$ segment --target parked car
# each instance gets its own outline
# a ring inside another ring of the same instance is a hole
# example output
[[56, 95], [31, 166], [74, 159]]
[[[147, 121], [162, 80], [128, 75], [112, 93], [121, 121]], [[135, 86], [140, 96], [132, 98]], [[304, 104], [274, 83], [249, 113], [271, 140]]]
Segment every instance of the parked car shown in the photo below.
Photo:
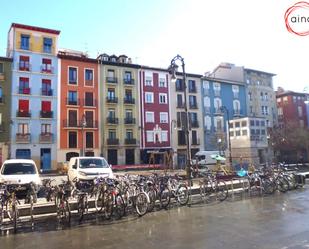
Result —
[[41, 181], [37, 167], [34, 161], [33, 160], [25, 159], [10, 159], [3, 162], [0, 173], [0, 182], [5, 182], [11, 184], [26, 184], [33, 183], [37, 186], [41, 186]]
[[71, 183], [75, 178], [79, 180], [92, 180], [97, 177], [106, 177], [113, 178], [113, 174], [111, 166], [108, 163], [103, 157], [74, 157], [70, 159], [68, 166], [68, 178]]
[[218, 159], [222, 162], [226, 161], [225, 160], [225, 158], [220, 155], [219, 151], [198, 151], [194, 156], [192, 160], [192, 164], [194, 165], [198, 164], [198, 166], [204, 166], [215, 165]]

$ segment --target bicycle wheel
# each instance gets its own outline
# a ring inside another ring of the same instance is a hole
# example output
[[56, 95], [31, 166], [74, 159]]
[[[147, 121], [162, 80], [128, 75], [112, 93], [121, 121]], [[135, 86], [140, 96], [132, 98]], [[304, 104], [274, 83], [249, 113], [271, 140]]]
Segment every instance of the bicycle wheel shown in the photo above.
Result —
[[266, 194], [273, 194], [275, 190], [275, 186], [274, 182], [268, 179], [262, 179], [262, 184], [263, 192]]
[[218, 180], [220, 181], [217, 181], [215, 189], [216, 193], [216, 197], [221, 201], [227, 200], [226, 199], [228, 196], [228, 189], [226, 185], [225, 181], [224, 181]]
[[58, 221], [62, 223], [62, 224], [66, 224], [69, 225], [71, 220], [71, 212], [69, 204], [67, 200], [59, 200], [58, 203], [57, 213]]
[[13, 213], [13, 217], [14, 233], [18, 232], [17, 231], [18, 215], [18, 208], [16, 203], [14, 203], [12, 207]]
[[279, 191], [284, 193], [288, 191], [289, 187], [289, 183], [285, 178], [281, 177], [277, 179], [276, 183]]
[[7, 215], [11, 222], [12, 220], [13, 222], [14, 217], [13, 204], [12, 199], [8, 199], [6, 202], [5, 207], [6, 205], [6, 209]]
[[104, 206], [104, 197], [103, 199], [104, 193], [102, 191], [98, 191], [95, 196], [95, 207], [97, 212], [101, 212]]
[[119, 194], [117, 194], [115, 198], [114, 208], [113, 213], [115, 215], [116, 219], [118, 219], [122, 218], [125, 214], [125, 204], [123, 199], [121, 195]]
[[284, 176], [287, 181], [288, 181], [289, 185], [289, 190], [292, 190], [297, 188], [297, 184], [296, 182], [295, 175], [293, 174], [288, 174], [290, 175], [286, 175]]
[[176, 191], [176, 193], [177, 201], [182, 205], [186, 205], [188, 203], [189, 199], [189, 192], [188, 187], [184, 184], [180, 184], [182, 185], [179, 185]]
[[0, 205], [1, 203], [0, 208], [0, 229], [1, 231], [2, 224], [4, 220], [4, 208], [1, 198], [0, 200]]
[[34, 225], [34, 218], [33, 214], [34, 204], [34, 196], [31, 194], [29, 198], [30, 204], [30, 217], [31, 227], [35, 226]]
[[80, 223], [83, 219], [85, 210], [85, 199], [84, 195], [80, 194], [78, 197], [77, 208], [79, 217], [79, 221]]
[[155, 207], [155, 203], [157, 198], [157, 193], [155, 189], [149, 189], [147, 192], [147, 193], [149, 197], [149, 201], [150, 201], [148, 206], [148, 210], [146, 211], [150, 212], [153, 211], [154, 207]]
[[136, 197], [135, 205], [136, 209], [137, 212], [139, 216], [142, 216], [146, 214], [148, 209], [148, 202], [149, 198], [145, 192], [140, 192]]
[[104, 211], [104, 215], [106, 219], [110, 219], [113, 213], [113, 194], [111, 193], [104, 193], [103, 197], [105, 198], [103, 198], [104, 202], [103, 200]]
[[171, 196], [170, 195], [170, 191], [166, 186], [165, 188], [161, 190], [160, 195], [160, 201], [161, 207], [166, 209], [168, 206], [169, 205]]

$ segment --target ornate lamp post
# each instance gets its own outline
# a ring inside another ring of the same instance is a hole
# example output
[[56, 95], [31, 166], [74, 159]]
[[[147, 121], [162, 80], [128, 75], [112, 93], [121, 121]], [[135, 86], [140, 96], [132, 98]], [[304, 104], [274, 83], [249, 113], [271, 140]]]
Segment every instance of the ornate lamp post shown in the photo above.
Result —
[[187, 102], [187, 88], [186, 79], [185, 66], [184, 59], [181, 55], [177, 55], [171, 60], [171, 64], [168, 69], [169, 71], [172, 75], [171, 80], [172, 82], [176, 82], [176, 72], [178, 67], [176, 63], [178, 61], [182, 62], [181, 63], [183, 80], [184, 92], [184, 99], [185, 119], [185, 123], [182, 127], [183, 131], [185, 132], [186, 144], [186, 172], [187, 178], [189, 182], [189, 186], [191, 186], [191, 155], [190, 150], [189, 129], [189, 120]]
[[227, 106], [221, 106], [220, 109], [222, 112], [226, 112], [227, 116], [228, 125], [226, 130], [227, 130], [228, 139], [229, 155], [229, 161], [231, 167], [232, 164], [232, 159], [231, 144], [230, 134], [229, 129], [230, 121], [229, 114], [229, 110], [225, 107]]

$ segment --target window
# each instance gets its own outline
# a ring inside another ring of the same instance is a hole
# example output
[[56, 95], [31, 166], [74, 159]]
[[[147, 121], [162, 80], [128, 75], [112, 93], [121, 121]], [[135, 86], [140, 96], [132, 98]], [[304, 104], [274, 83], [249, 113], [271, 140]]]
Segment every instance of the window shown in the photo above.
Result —
[[0, 74], [3, 74], [4, 72], [4, 68], [3, 63], [0, 63]]
[[153, 103], [154, 101], [153, 97], [153, 93], [149, 92], [146, 92], [145, 95], [145, 103]]
[[77, 92], [75, 91], [69, 91], [68, 94], [68, 100], [67, 104], [70, 105], [76, 105], [78, 104], [77, 97]]
[[246, 127], [247, 125], [247, 121], [242, 121], [241, 124], [242, 127]]
[[213, 83], [214, 95], [216, 96], [220, 96], [220, 92], [221, 88], [220, 83]]
[[261, 129], [261, 135], [265, 135], [266, 133], [265, 129]]
[[25, 113], [23, 114], [29, 113], [29, 100], [21, 100], [20, 98], [19, 103], [19, 112], [21, 113]]
[[159, 96], [159, 103], [162, 104], [167, 104], [167, 94], [163, 93], [160, 93]]
[[77, 68], [71, 67], [69, 67], [69, 84], [71, 84], [76, 85], [77, 83]]
[[184, 91], [184, 84], [182, 79], [177, 79], [175, 83], [176, 85], [176, 91]]
[[94, 112], [92, 111], [85, 111], [85, 115], [86, 127], [91, 128], [95, 128], [94, 123]]
[[127, 79], [129, 82], [132, 78], [132, 73], [129, 71], [125, 71], [125, 77], [124, 77], [126, 81]]
[[197, 131], [196, 130], [192, 130], [191, 134], [192, 140], [191, 140], [193, 145], [197, 145], [198, 143]]
[[177, 94], [177, 107], [179, 108], [183, 108], [184, 106], [182, 98], [182, 94]]
[[179, 130], [177, 136], [178, 134], [178, 145], [186, 145], [186, 141], [185, 132], [183, 130]]
[[108, 88], [107, 95], [107, 100], [111, 102], [116, 102], [117, 100], [115, 94], [115, 88]]
[[249, 91], [248, 96], [250, 101], [252, 101], [252, 93], [250, 92]]
[[255, 123], [256, 126], [260, 126], [260, 121], [258, 120], [256, 120]]
[[154, 112], [146, 112], [146, 117], [145, 122], [148, 123], [154, 123]]
[[115, 113], [115, 109], [109, 109], [108, 112], [108, 116], [110, 119], [114, 119], [116, 117]]
[[69, 110], [68, 113], [68, 127], [77, 127], [77, 111], [75, 110]]
[[168, 131], [161, 131], [161, 142], [167, 142], [168, 140]]
[[52, 61], [53, 60], [44, 58], [43, 57], [42, 62], [41, 72], [48, 73], [52, 73], [52, 68], [51, 63], [52, 65]]
[[240, 126], [240, 122], [235, 122], [235, 128], [239, 128]]
[[52, 38], [43, 38], [43, 52], [47, 53], [51, 53], [52, 51], [52, 40], [53, 42]]
[[145, 86], [153, 86], [152, 77], [150, 76], [146, 76], [145, 82]]
[[269, 114], [268, 110], [268, 106], [265, 106], [265, 115], [268, 115]]
[[41, 92], [43, 96], [53, 96], [53, 93], [51, 87], [51, 80], [47, 79], [42, 79], [42, 92]]
[[265, 127], [265, 121], [260, 121], [260, 125], [263, 127]]
[[26, 123], [19, 123], [18, 126], [18, 133], [21, 134], [29, 134], [29, 125]]
[[77, 132], [71, 131], [69, 133], [69, 148], [77, 148]]
[[236, 136], [240, 136], [241, 132], [240, 134], [240, 130], [236, 130], [235, 133]]
[[262, 91], [260, 94], [260, 100], [263, 101], [264, 99], [264, 95]]
[[46, 134], [51, 133], [51, 124], [41, 124], [41, 132], [42, 134]]
[[189, 107], [192, 108], [196, 109], [197, 107], [197, 105], [196, 96], [190, 95], [189, 96]]
[[88, 86], [92, 86], [93, 84], [93, 70], [91, 69], [85, 69], [85, 85]]
[[255, 121], [254, 120], [250, 120], [250, 126], [255, 126]]
[[19, 80], [19, 94], [28, 94], [26, 95], [30, 94], [29, 82], [29, 78], [20, 77]]
[[86, 136], [85, 134], [86, 140], [86, 148], [93, 148], [94, 141], [93, 132], [86, 132]]
[[94, 106], [93, 93], [91, 92], [86, 92], [85, 95], [85, 106]]
[[116, 130], [114, 129], [109, 129], [108, 132], [108, 139], [117, 139], [116, 132]]
[[265, 93], [264, 96], [264, 100], [267, 101], [268, 101], [268, 93]]
[[154, 132], [152, 131], [146, 131], [146, 141], [149, 142], [154, 142]]
[[211, 128], [211, 117], [209, 116], [205, 116], [204, 119], [205, 126], [205, 130], [210, 130]]
[[31, 49], [30, 48], [30, 45], [29, 40], [30, 42], [30, 37], [29, 35], [21, 34], [21, 36], [20, 49], [27, 50]]
[[195, 80], [189, 80], [188, 83], [189, 87], [189, 91], [190, 93], [194, 93], [197, 92], [196, 85], [196, 84]]
[[168, 123], [168, 113], [166, 112], [160, 112], [160, 123]]
[[30, 71], [29, 56], [20, 56], [19, 59], [19, 70], [24, 71]]
[[159, 79], [159, 87], [167, 87], [166, 80], [166, 79], [162, 77], [162, 78]]
[[298, 116], [301, 117], [303, 116], [303, 111], [301, 106], [299, 106], [297, 107], [298, 111]]
[[242, 130], [242, 136], [247, 136], [248, 133], [246, 129]]
[[44, 118], [52, 118], [51, 105], [51, 101], [42, 101], [41, 104], [41, 117]]
[[132, 129], [128, 129], [127, 131], [126, 129], [126, 139], [131, 140], [133, 139], [133, 130]]

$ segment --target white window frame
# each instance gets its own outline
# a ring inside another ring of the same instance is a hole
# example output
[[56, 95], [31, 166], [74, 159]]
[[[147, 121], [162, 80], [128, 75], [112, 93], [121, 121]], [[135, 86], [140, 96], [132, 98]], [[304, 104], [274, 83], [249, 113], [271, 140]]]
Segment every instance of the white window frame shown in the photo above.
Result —
[[[154, 93], [152, 92], [145, 92], [145, 103], [154, 103]], [[148, 101], [147, 96], [151, 96], [151, 101]]]
[[[94, 69], [92, 68], [84, 68], [84, 86], [87, 87], [94, 87]], [[86, 70], [92, 71], [92, 85], [86, 85]]]
[[145, 122], [148, 123], [154, 123], [154, 112], [145, 112]]
[[[167, 95], [166, 93], [159, 93], [159, 104], [168, 104]], [[164, 102], [161, 102], [161, 97], [163, 97]]]
[[159, 80], [159, 87], [164, 88], [166, 88], [167, 87], [166, 78], [162, 77], [160, 77]]
[[161, 130], [161, 142], [168, 142], [168, 131], [163, 130], [162, 132]]
[[146, 131], [146, 142], [154, 142], [154, 131]]
[[168, 123], [168, 112], [160, 112], [160, 123]]
[[153, 77], [149, 75], [146, 75], [145, 78], [145, 86], [153, 86]]

